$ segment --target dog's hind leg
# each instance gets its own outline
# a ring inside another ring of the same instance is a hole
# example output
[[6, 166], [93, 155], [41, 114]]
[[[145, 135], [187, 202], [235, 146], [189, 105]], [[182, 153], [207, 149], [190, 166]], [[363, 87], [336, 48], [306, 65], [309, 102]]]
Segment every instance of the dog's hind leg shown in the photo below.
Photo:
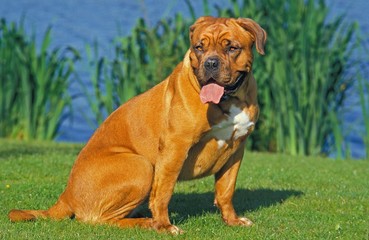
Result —
[[[73, 169], [66, 189], [55, 205], [48, 210], [10, 210], [9, 217], [12, 222], [21, 221], [30, 221], [42, 218], [61, 219], [74, 216], [78, 220], [83, 222], [98, 223], [113, 223], [127, 216], [142, 203], [143, 203], [148, 196], [150, 192], [153, 179], [153, 166], [146, 158], [132, 153], [122, 153], [102, 158], [96, 161], [83, 160], [75, 164]], [[126, 226], [136, 225], [131, 223]], [[123, 227], [123, 223], [118, 225]]]
[[[175, 226], [168, 227], [167, 229], [158, 229], [152, 218], [142, 218], [144, 217], [135, 218], [131, 217], [135, 211], [147, 198], [152, 187], [154, 176], [154, 169], [151, 163], [142, 157], [131, 154], [125, 156], [115, 164], [111, 166], [107, 173], [109, 173], [110, 180], [114, 179], [114, 181], [109, 181], [101, 191], [109, 191], [109, 193], [104, 193], [105, 198], [100, 202], [102, 214], [98, 222], [112, 224], [124, 228], [139, 227], [149, 229], [154, 229], [158, 231], [163, 231], [175, 234], [184, 232]], [[119, 173], [119, 178], [114, 176]]]
[[[93, 161], [89, 164], [86, 162], [76, 165], [78, 172], [72, 176], [67, 191], [70, 196], [76, 219], [81, 221], [102, 224], [106, 223], [118, 225], [124, 227], [124, 223], [116, 224], [120, 219], [124, 219], [146, 200], [149, 195], [151, 189], [153, 178], [153, 166], [149, 160], [142, 156], [131, 153], [121, 153], [105, 157], [98, 161]], [[127, 223], [126, 226], [129, 227], [137, 224]]]

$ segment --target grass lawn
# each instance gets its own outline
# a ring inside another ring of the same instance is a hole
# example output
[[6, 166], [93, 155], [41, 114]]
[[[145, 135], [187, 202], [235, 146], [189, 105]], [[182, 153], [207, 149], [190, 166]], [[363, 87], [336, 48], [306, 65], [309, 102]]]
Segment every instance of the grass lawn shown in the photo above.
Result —
[[173, 236], [140, 229], [121, 229], [109, 226], [92, 226], [72, 220], [54, 221], [48, 220], [20, 223], [10, 223], [7, 217], [8, 211], [13, 208], [28, 209], [46, 209], [54, 203], [64, 188], [73, 162], [82, 146], [69, 144], [45, 143], [24, 143], [0, 139], [0, 239], [173, 239], [323, 239], [369, 239], [369, 161], [337, 161], [325, 158], [295, 157], [284, 155], [260, 153], [246, 153], [239, 175], [234, 203], [239, 214], [249, 217], [256, 224], [249, 228], [225, 226], [221, 220], [219, 212], [213, 205], [213, 178], [210, 177], [194, 181], [178, 183], [169, 207], [172, 222], [187, 232], [183, 235]]

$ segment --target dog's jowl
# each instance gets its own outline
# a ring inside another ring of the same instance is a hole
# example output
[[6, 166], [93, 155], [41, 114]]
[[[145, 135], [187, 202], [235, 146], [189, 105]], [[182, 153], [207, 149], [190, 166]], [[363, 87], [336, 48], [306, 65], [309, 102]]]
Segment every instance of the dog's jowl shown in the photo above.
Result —
[[[177, 180], [189, 180], [215, 174], [215, 204], [219, 208], [224, 222], [229, 225], [249, 226], [253, 223], [247, 218], [237, 216], [232, 203], [237, 175], [243, 156], [245, 140], [253, 130], [258, 118], [258, 109], [256, 82], [252, 73], [253, 45], [258, 53], [263, 54], [267, 33], [253, 20], [245, 18], [225, 18], [201, 17], [190, 28], [190, 39], [191, 45], [184, 58], [169, 76], [158, 85], [125, 103], [109, 116], [97, 130], [80, 153], [73, 167], [65, 190], [54, 205], [49, 210], [13, 210], [8, 214], [11, 221], [33, 220], [46, 217], [54, 219], [71, 218], [90, 223], [106, 223], [120, 226], [124, 228], [138, 226], [177, 234], [183, 231], [170, 223], [168, 207]], [[135, 209], [147, 200], [152, 214], [150, 218], [134, 218]]]

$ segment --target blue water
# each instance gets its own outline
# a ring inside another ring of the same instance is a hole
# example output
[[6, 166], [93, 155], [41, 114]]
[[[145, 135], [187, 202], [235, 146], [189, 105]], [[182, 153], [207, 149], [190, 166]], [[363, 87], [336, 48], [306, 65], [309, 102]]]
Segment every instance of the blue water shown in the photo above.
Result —
[[[86, 43], [91, 44], [96, 40], [100, 43], [100, 54], [107, 55], [111, 50], [110, 42], [118, 34], [118, 28], [122, 35], [127, 35], [135, 24], [138, 18], [144, 17], [150, 24], [154, 25], [156, 21], [163, 17], [173, 16], [177, 12], [181, 12], [184, 16], [189, 16], [189, 11], [184, 0], [162, 0], [158, 1], [150, 0], [133, 1], [128, 0], [10, 0], [0, 0], [0, 18], [5, 18], [9, 21], [18, 21], [24, 14], [26, 27], [30, 32], [34, 31], [37, 37], [41, 38], [46, 28], [52, 26], [52, 46], [64, 46], [71, 45], [84, 52]], [[364, 156], [364, 145], [361, 139], [360, 135], [364, 130], [362, 117], [357, 92], [353, 90], [346, 102], [342, 116], [349, 146], [353, 157], [360, 158]], [[84, 98], [76, 98], [73, 103], [74, 109], [73, 117], [63, 123], [58, 141], [81, 142], [86, 142], [97, 126], [96, 124], [87, 124], [84, 115], [90, 115], [88, 104]], [[369, 18], [366, 14], [369, 10], [369, 0], [327, 0], [328, 5], [332, 8], [331, 16], [335, 16], [344, 13], [347, 21], [358, 21], [363, 34], [369, 35]], [[192, 1], [199, 16], [203, 12], [201, 1]], [[81, 64], [77, 66], [83, 78], [88, 78], [86, 67]], [[77, 93], [81, 91], [77, 84], [73, 84], [70, 92]], [[220, 1], [208, 1], [223, 6], [227, 6], [227, 0]], [[369, 76], [365, 75], [365, 79], [369, 80]]]

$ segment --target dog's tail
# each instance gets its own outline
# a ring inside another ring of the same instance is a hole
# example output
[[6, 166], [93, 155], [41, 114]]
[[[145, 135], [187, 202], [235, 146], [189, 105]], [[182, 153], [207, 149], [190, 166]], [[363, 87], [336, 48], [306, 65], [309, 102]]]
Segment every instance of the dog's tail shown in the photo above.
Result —
[[8, 216], [11, 222], [26, 221], [33, 221], [39, 218], [46, 218], [59, 219], [70, 218], [74, 216], [74, 214], [68, 204], [67, 204], [63, 201], [60, 198], [57, 203], [54, 205], [48, 210], [22, 210], [14, 209], [9, 212]]
[[14, 209], [9, 212], [8, 216], [11, 222], [26, 221], [33, 221], [37, 219], [38, 218], [47, 218], [49, 215], [47, 210], [22, 210]]

